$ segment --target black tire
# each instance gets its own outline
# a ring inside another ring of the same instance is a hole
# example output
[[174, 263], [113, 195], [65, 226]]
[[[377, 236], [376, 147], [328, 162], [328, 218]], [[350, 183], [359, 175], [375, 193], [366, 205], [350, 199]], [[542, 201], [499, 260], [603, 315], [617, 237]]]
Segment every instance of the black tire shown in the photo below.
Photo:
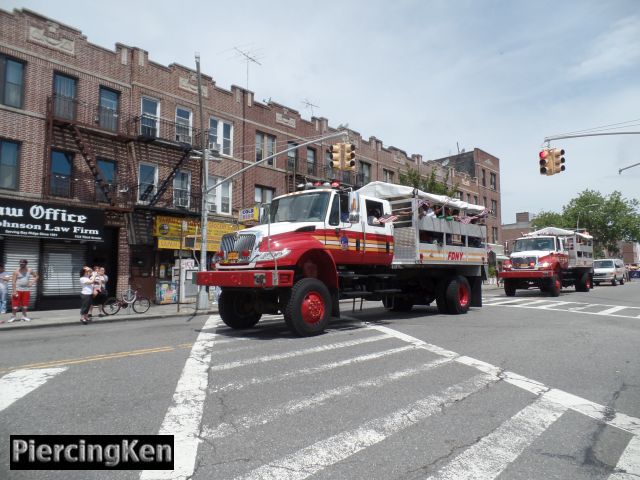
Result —
[[512, 279], [505, 279], [504, 283], [504, 287], [505, 295], [511, 297], [515, 296], [516, 292], [516, 285], [514, 280]]
[[562, 283], [561, 284], [561, 279], [558, 274], [554, 274], [550, 279], [548, 293], [549, 291], [550, 296], [554, 297], [558, 297], [560, 294]]
[[469, 309], [471, 301], [471, 289], [468, 280], [463, 276], [457, 276], [452, 280], [450, 281], [446, 288], [445, 293], [446, 302], [448, 309], [448, 313], [453, 314], [465, 314]]
[[600, 282], [594, 282], [595, 287], [596, 286], [599, 286], [600, 284]]
[[250, 292], [229, 290], [223, 289], [218, 300], [218, 310], [221, 318], [226, 325], [234, 329], [246, 329], [251, 328], [261, 319], [261, 314], [256, 311], [254, 306], [255, 302], [253, 296]]
[[590, 273], [584, 272], [576, 284], [575, 287], [577, 292], [588, 292], [591, 288], [591, 278], [589, 274]]
[[390, 310], [393, 308], [394, 304], [394, 296], [384, 295], [382, 299], [383, 306], [386, 310]]
[[611, 282], [612, 287], [613, 286], [617, 286], [617, 280], [615, 276], [615, 274]]
[[436, 286], [436, 302], [437, 308], [439, 313], [444, 314], [448, 313], [448, 310], [446, 296], [446, 290], [451, 280], [447, 278], [439, 280]]
[[110, 297], [102, 304], [101, 308], [102, 312], [106, 315], [114, 315], [118, 313], [120, 309], [120, 304], [118, 300], [114, 297]]
[[621, 284], [619, 285], [624, 285], [625, 281], [624, 275], [623, 278], [622, 276], [619, 283]]
[[284, 318], [288, 328], [295, 334], [302, 337], [318, 335], [324, 332], [329, 321], [331, 312], [331, 296], [325, 284], [316, 278], [311, 278], [307, 277], [300, 280], [294, 284], [289, 301], [286, 306], [284, 313]]
[[399, 297], [397, 296], [393, 298], [393, 303], [390, 309], [391, 311], [400, 312], [409, 312], [413, 308], [414, 302], [409, 299], [405, 297]]
[[145, 297], [137, 297], [132, 306], [133, 309], [136, 313], [141, 314], [145, 313], [149, 310], [151, 303], [149, 299]]

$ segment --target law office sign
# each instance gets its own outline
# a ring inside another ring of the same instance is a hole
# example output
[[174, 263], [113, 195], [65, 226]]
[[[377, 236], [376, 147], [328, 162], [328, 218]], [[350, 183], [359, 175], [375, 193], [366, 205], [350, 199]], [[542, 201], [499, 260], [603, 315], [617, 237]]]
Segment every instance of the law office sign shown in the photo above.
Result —
[[102, 242], [104, 233], [104, 212], [99, 210], [47, 204], [36, 201], [26, 201], [0, 198], [0, 235], [84, 241], [91, 241]]

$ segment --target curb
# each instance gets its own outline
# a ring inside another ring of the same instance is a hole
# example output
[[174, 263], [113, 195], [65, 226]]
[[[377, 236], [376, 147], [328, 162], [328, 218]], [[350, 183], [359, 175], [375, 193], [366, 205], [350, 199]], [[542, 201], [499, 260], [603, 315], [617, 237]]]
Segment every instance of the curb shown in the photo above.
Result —
[[[90, 323], [97, 325], [103, 323], [114, 323], [131, 321], [152, 320], [186, 316], [191, 317], [199, 315], [206, 315], [217, 314], [219, 310], [208, 310], [204, 312], [192, 312], [164, 314], [135, 316], [129, 315], [120, 317], [116, 316], [103, 317], [98, 320]], [[4, 330], [11, 330], [16, 331], [26, 329], [69, 326], [79, 325], [86, 326], [78, 320], [69, 320], [65, 319], [61, 321], [53, 323], [35, 323], [31, 322], [25, 323], [21, 321], [14, 324], [0, 324], [0, 332]]]

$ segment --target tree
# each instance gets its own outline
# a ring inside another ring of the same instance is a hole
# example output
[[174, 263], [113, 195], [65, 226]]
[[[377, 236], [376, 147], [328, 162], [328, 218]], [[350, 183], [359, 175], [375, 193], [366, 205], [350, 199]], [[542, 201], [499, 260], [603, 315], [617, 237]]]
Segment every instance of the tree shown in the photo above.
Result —
[[414, 187], [429, 193], [444, 195], [451, 197], [455, 197], [458, 189], [458, 184], [448, 186], [449, 176], [449, 171], [447, 170], [444, 181], [438, 181], [436, 177], [436, 172], [434, 168], [427, 177], [422, 176], [417, 169], [409, 168], [406, 174], [400, 174], [399, 179], [399, 183], [402, 185]]
[[640, 204], [637, 199], [624, 199], [619, 191], [615, 191], [607, 197], [594, 190], [585, 190], [563, 207], [563, 213], [547, 212], [541, 212], [532, 223], [537, 228], [552, 226], [587, 232], [594, 237], [594, 252], [596, 256], [602, 256], [607, 252], [613, 255], [619, 255], [618, 241], [629, 241], [636, 242], [640, 241]]

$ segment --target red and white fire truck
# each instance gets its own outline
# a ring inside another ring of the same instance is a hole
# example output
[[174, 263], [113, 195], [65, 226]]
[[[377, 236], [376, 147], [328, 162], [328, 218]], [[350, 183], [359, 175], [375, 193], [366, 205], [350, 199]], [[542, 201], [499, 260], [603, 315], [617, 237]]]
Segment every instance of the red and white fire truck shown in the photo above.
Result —
[[[220, 251], [215, 255], [213, 271], [197, 272], [196, 284], [221, 287], [219, 314], [226, 324], [235, 329], [252, 328], [264, 314], [283, 314], [285, 322], [294, 333], [303, 336], [315, 335], [324, 331], [331, 316], [340, 317], [339, 300], [356, 298], [381, 301], [390, 311], [408, 311], [415, 305], [428, 305], [435, 300], [440, 313], [465, 314], [471, 306], [481, 306], [482, 280], [486, 278], [486, 227], [473, 221], [487, 212], [482, 207], [440, 195], [434, 195], [409, 187], [375, 181], [355, 191], [343, 189], [334, 182], [274, 198], [261, 225], [222, 236]], [[447, 218], [437, 218], [429, 207], [437, 208], [450, 214]]]
[[499, 274], [504, 282], [504, 288], [506, 296], [514, 296], [517, 289], [526, 289], [530, 287], [536, 287], [554, 297], [558, 296], [562, 287], [574, 285], [577, 291], [587, 292], [593, 287], [593, 238], [590, 234], [552, 227], [547, 227], [536, 231], [528, 233], [515, 241], [513, 251], [510, 255], [510, 259], [503, 262], [503, 271]]

